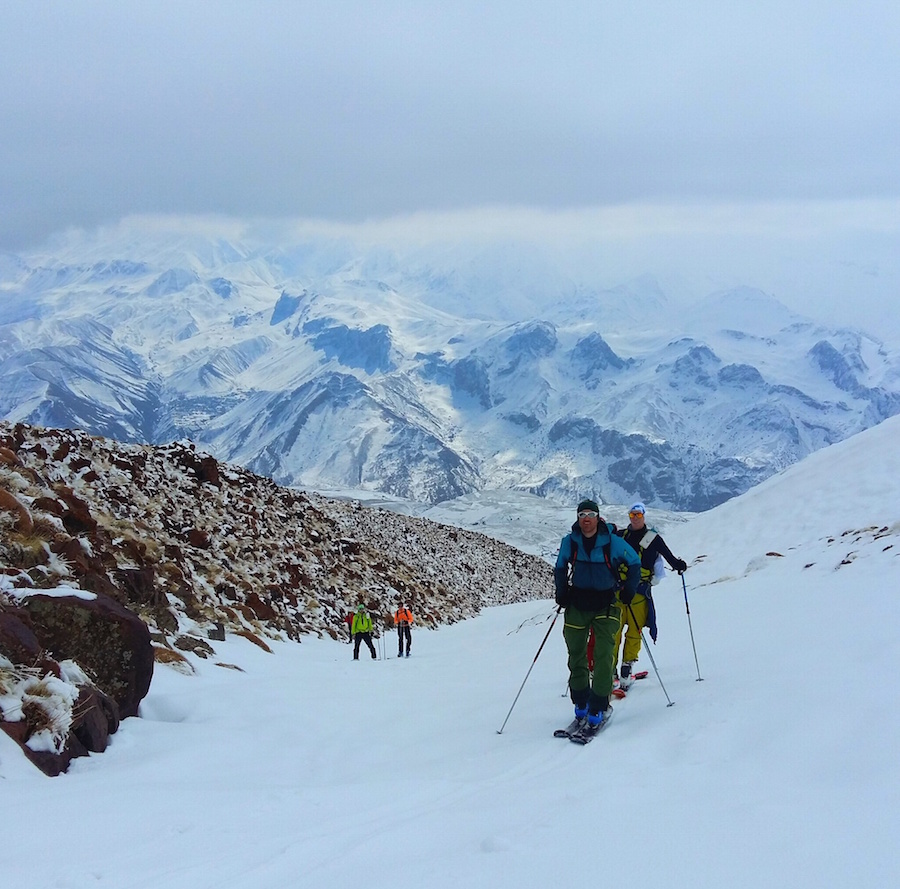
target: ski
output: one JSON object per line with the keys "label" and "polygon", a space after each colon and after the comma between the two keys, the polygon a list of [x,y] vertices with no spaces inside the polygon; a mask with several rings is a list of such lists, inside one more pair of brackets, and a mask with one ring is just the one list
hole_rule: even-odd
{"label": "ski", "polygon": [[570,741],[583,746],[589,743],[599,734],[604,731],[612,719],[613,715],[613,708],[609,707],[605,712],[603,720],[598,726],[591,726],[586,723],[576,732],[568,737]]}
{"label": "ski", "polygon": [[[627,695],[627,690],[618,686],[612,690],[612,695],[618,699],[624,699]],[[648,671],[642,671],[632,675],[634,681],[645,679],[648,675]]]}
{"label": "ski", "polygon": [[555,730],[553,734],[555,738],[569,738],[585,724],[587,718],[576,718],[566,727]]}

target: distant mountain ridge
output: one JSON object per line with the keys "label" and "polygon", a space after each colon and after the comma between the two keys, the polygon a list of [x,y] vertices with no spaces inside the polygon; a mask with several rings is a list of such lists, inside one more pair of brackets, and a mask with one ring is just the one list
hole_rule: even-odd
{"label": "distant mountain ridge", "polygon": [[[640,498],[667,509],[699,511],[715,506],[816,450],[900,413],[900,354],[863,331],[829,329],[792,314],[772,296],[745,287],[714,294],[689,312],[676,313],[653,278],[640,279],[609,290],[568,279],[533,256],[518,265],[515,250],[483,251],[471,266],[424,253],[405,263],[383,251],[359,254],[345,244],[309,242],[285,250],[193,236],[148,236],[130,243],[73,240],[42,256],[5,256],[0,264],[0,418],[44,426],[76,428],[126,442],[157,444],[189,438],[217,456],[283,483],[317,489],[360,488],[432,504],[486,488],[518,489],[566,503],[588,491],[608,503]],[[540,314],[515,318],[518,291],[524,308]]]}

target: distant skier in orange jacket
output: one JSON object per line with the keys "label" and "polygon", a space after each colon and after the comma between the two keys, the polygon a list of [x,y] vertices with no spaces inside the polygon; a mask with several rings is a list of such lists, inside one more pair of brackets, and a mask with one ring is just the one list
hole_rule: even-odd
{"label": "distant skier in orange jacket", "polygon": [[410,657],[411,639],[411,626],[414,620],[411,608],[408,606],[401,606],[394,615],[394,620],[397,627],[398,635],[398,658],[404,657],[404,639],[406,649],[405,656]]}

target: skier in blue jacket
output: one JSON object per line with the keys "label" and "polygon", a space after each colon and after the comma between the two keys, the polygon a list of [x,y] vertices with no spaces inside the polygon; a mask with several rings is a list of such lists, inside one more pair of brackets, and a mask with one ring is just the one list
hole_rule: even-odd
{"label": "skier in blue jacket", "polygon": [[[596,729],[612,715],[609,700],[613,688],[615,643],[622,616],[621,606],[631,602],[640,582],[640,561],[634,550],[600,517],[598,503],[587,498],[577,505],[577,521],[561,543],[554,573],[557,603],[565,608],[564,637],[568,649],[569,687],[576,719]],[[588,669],[587,643],[592,628],[596,637],[593,678]]]}

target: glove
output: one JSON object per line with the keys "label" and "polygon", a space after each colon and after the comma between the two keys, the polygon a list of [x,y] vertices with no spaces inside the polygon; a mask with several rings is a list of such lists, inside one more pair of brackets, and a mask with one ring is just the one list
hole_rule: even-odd
{"label": "glove", "polygon": [[571,588],[567,586],[566,588],[556,590],[555,599],[557,605],[567,608],[571,601]]}
{"label": "glove", "polygon": [[635,595],[635,591],[630,591],[623,588],[619,593],[619,599],[622,604],[626,606],[631,605]]}
{"label": "glove", "polygon": [[649,598],[651,595],[651,584],[647,581],[641,581],[638,585],[637,589],[637,593]]}
{"label": "glove", "polygon": [[687,565],[685,561],[681,559],[676,559],[673,563],[674,569],[680,574],[687,570]]}

